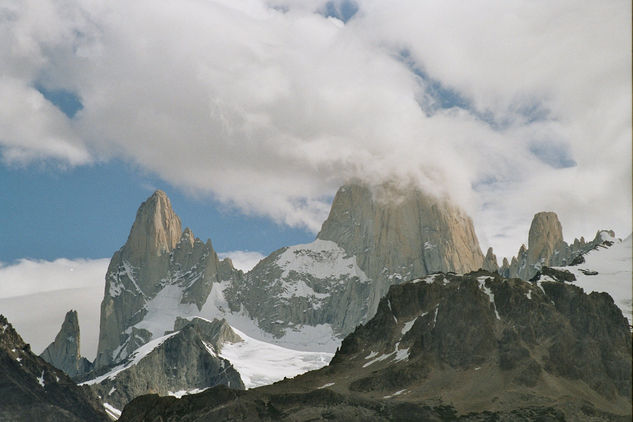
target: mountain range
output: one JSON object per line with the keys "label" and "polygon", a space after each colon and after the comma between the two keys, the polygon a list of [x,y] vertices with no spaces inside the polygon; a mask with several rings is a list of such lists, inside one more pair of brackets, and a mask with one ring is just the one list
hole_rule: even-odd
{"label": "mountain range", "polygon": [[[375,187],[356,182],[339,188],[328,217],[313,243],[280,248],[246,273],[236,269],[229,258],[220,260],[209,239],[205,243],[184,227],[164,192],[157,191],[140,205],[126,243],[112,256],[105,278],[97,357],[93,363],[80,356],[77,312],[69,312],[58,335],[40,357],[64,371],[102,401],[109,415],[127,420],[180,419],[186,410],[192,420],[235,417],[240,413],[253,420],[329,418],[404,419],[410,414],[431,420],[451,420],[459,415],[471,419],[517,415],[524,418],[610,420],[630,415],[631,379],[630,236],[622,242],[613,232],[599,230],[592,241],[564,242],[559,218],[552,212],[536,213],[530,228],[527,248],[522,245],[516,257],[499,264],[492,248],[483,256],[471,219],[457,206],[416,189],[387,184]],[[586,293],[575,285],[612,294]]]}

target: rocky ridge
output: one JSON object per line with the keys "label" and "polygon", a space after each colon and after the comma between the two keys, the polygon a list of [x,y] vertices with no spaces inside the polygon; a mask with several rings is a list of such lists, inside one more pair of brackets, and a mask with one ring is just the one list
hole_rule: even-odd
{"label": "rocky ridge", "polygon": [[[505,257],[502,264],[498,270],[504,277],[515,277],[528,280],[534,277],[544,266],[551,267],[573,265],[582,262],[582,256],[616,235],[612,231],[599,230],[592,241],[586,242],[584,237],[577,239],[571,244],[567,244],[563,239],[562,226],[555,212],[540,212],[534,215],[529,231],[528,240],[528,247],[521,246],[516,256],[511,258],[510,263]],[[486,270],[491,270],[494,266],[487,265]],[[488,250],[491,255],[492,250]]]}
{"label": "rocky ridge", "polygon": [[561,282],[527,282],[517,279],[506,279],[497,274],[481,271],[463,275],[437,274],[394,286],[380,302],[375,317],[346,337],[329,366],[279,383],[243,392],[217,388],[179,400],[154,396],[143,396],[131,402],[124,410],[120,421],[155,420],[176,420],[185,417],[190,421],[237,418],[248,420],[368,419],[375,420],[558,420],[624,421],[631,419],[631,338],[627,322],[609,295],[602,293],[585,294],[581,288]]}
{"label": "rocky ridge", "polygon": [[92,370],[92,363],[85,358],[81,356],[80,345],[80,330],[77,312],[71,309],[66,315],[59,332],[52,343],[40,354],[40,357],[50,364],[63,371],[72,378],[80,376]]}
{"label": "rocky ridge", "polygon": [[95,395],[89,391],[79,387],[63,372],[32,353],[29,345],[25,343],[4,316],[0,314],[0,421],[61,421],[105,421],[109,420]]}
{"label": "rocky ridge", "polygon": [[116,409],[121,409],[134,398],[143,394],[154,393],[162,395],[179,395],[202,391],[217,385],[225,385],[234,389],[245,389],[239,374],[229,361],[219,356],[224,344],[243,341],[224,320],[209,321],[198,318],[190,320],[178,318],[175,323],[173,332],[150,342],[139,348],[119,365],[111,369],[106,373],[82,383],[92,389],[107,405]]}
{"label": "rocky ridge", "polygon": [[220,261],[209,240],[205,244],[187,228],[182,232],[180,220],[173,210],[165,192],[157,191],[140,206],[127,241],[123,247],[113,255],[106,276],[105,292],[101,307],[100,333],[95,367],[102,368],[123,360],[140,346],[163,335],[165,331],[171,329],[174,320],[166,322],[166,326],[138,326],[151,310],[148,304],[167,288],[180,293],[173,299],[179,304],[191,304],[200,310],[215,283],[241,278],[241,272],[233,268],[232,263],[227,259]]}

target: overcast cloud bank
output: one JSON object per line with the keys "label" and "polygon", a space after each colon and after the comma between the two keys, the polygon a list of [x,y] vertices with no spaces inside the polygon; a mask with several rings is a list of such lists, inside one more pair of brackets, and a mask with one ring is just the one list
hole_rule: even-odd
{"label": "overcast cloud bank", "polygon": [[53,341],[61,326],[67,311],[74,309],[78,311],[81,335],[81,354],[91,360],[96,356],[99,328],[100,306],[104,291],[105,277],[109,259],[87,260],[78,260],[58,259],[54,261],[32,260],[24,259],[12,264],[0,264],[0,312],[6,316],[27,343],[30,343],[34,352],[39,354]]}
{"label": "overcast cloud bank", "polygon": [[[598,228],[614,228],[621,237],[631,232],[631,2],[528,1],[434,2],[372,0],[355,2],[293,1],[201,1],[8,0],[0,8],[0,152],[5,163],[24,164],[51,159],[66,167],[117,158],[133,162],[187,191],[211,195],[247,213],[265,215],[291,226],[306,226],[316,233],[328,213],[329,199],[339,185],[353,177],[378,183],[388,178],[411,182],[437,195],[450,196],[473,216],[483,248],[493,245],[499,255],[512,255],[525,240],[532,214],[545,209],[559,213],[567,238],[592,235]],[[81,104],[72,113],[51,103],[56,93],[74,96]]]}

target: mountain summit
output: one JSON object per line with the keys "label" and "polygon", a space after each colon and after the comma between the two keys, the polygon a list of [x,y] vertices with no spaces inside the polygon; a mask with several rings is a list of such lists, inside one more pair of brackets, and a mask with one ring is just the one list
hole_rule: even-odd
{"label": "mountain summit", "polygon": [[92,364],[85,358],[81,357],[80,348],[80,330],[77,311],[69,310],[66,315],[63,323],[59,332],[52,343],[44,350],[40,356],[44,360],[57,368],[62,370],[71,377],[75,377],[83,374],[92,369]]}
{"label": "mountain summit", "polygon": [[181,221],[174,211],[166,194],[159,190],[140,205],[127,240],[121,249],[114,253],[107,271],[104,298],[101,305],[99,342],[95,367],[100,368],[125,359],[133,350],[173,329],[173,320],[162,323],[142,324],[149,313],[153,315],[162,312],[158,304],[154,310],[147,305],[161,293],[169,295],[174,287],[178,292],[178,297],[173,297],[176,307],[180,304],[192,304],[200,310],[211,290],[213,283],[237,277],[241,273],[234,269],[229,260],[220,261],[209,240],[205,243],[195,237],[189,228],[182,229]]}
{"label": "mountain summit", "polygon": [[462,273],[479,269],[484,260],[471,219],[455,206],[443,200],[437,199],[413,187],[405,188],[385,184],[374,188],[361,184],[350,184],[340,188],[336,194],[329,215],[317,237],[318,239],[334,241],[350,255],[356,256],[358,265],[370,279],[375,280],[368,313],[372,316],[380,299],[387,291],[389,286],[395,282],[440,271]]}

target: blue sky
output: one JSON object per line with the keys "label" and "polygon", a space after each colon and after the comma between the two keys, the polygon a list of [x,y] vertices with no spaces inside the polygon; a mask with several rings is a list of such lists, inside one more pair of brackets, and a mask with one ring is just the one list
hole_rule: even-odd
{"label": "blue sky", "polygon": [[160,188],[167,193],[184,226],[189,226],[196,236],[205,240],[210,237],[217,252],[240,250],[256,251],[266,255],[279,247],[312,241],[315,235],[305,230],[274,223],[270,218],[250,216],[206,198],[195,198],[130,165],[115,160],[110,162],[67,169],[44,165],[32,165],[25,167],[0,165],[0,219],[3,223],[0,232],[0,262],[6,263],[22,258],[53,260],[57,258],[98,258],[109,257],[125,243],[138,207],[154,190]]}

